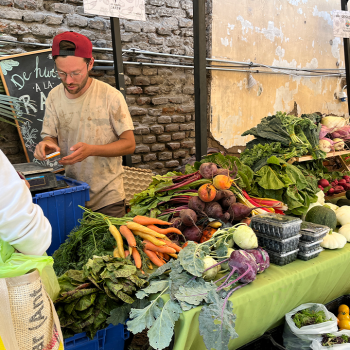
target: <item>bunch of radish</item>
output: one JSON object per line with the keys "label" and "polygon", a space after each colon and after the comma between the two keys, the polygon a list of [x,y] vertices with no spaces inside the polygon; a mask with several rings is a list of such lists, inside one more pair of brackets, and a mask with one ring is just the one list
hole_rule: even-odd
{"label": "bunch of radish", "polygon": [[198,190],[198,197],[191,197],[188,203],[188,209],[181,210],[180,215],[181,223],[179,220],[178,224],[183,225],[181,230],[187,240],[199,241],[201,237],[201,231],[196,225],[197,217],[206,217],[219,220],[225,223],[230,222],[238,222],[248,217],[255,208],[250,208],[240,203],[236,203],[236,197],[233,192],[229,190],[234,181],[233,177],[237,170],[231,171],[227,169],[220,169],[213,163],[203,163],[200,167],[199,171],[202,177],[208,179],[212,179],[212,183],[202,185]]}
{"label": "bunch of radish", "polygon": [[345,175],[339,180],[334,180],[333,182],[329,183],[329,181],[325,179],[323,179],[319,180],[318,185],[318,189],[319,187],[322,191],[323,190],[328,187],[331,186],[326,193],[328,196],[350,190],[350,176],[346,175]]}

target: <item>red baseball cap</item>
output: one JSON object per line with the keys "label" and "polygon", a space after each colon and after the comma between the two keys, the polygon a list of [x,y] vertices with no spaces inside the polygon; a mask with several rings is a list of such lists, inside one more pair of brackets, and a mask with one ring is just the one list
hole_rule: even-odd
{"label": "red baseball cap", "polygon": [[[73,56],[85,58],[92,58],[92,44],[90,40],[85,36],[81,34],[72,31],[68,31],[57,35],[54,37],[52,47],[52,56]],[[67,41],[71,42],[75,44],[75,50],[60,50],[60,41]]]}

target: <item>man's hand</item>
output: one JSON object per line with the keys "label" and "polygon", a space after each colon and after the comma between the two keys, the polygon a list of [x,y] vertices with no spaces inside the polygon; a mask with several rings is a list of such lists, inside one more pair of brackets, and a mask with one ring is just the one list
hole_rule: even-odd
{"label": "man's hand", "polygon": [[53,141],[49,139],[47,139],[38,143],[35,150],[34,155],[35,158],[39,160],[44,160],[46,159],[46,155],[55,152],[60,152],[60,147]]}
{"label": "man's hand", "polygon": [[71,165],[82,161],[92,154],[92,147],[94,146],[81,142],[79,142],[70,148],[70,151],[75,151],[70,155],[62,158],[62,160],[58,162],[63,165]]}

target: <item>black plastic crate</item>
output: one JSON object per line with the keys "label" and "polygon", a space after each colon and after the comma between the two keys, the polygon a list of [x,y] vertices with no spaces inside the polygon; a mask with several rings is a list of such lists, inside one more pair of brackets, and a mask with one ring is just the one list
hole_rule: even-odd
{"label": "black plastic crate", "polygon": [[257,235],[259,245],[277,253],[287,253],[293,251],[297,249],[299,244],[299,238],[302,236],[298,234],[294,236],[284,239],[279,239],[279,238],[263,234],[259,232],[256,232],[256,237]]}
{"label": "black plastic crate", "polygon": [[283,344],[283,331],[284,325],[280,326],[266,332],[265,334],[251,342],[248,343],[237,349],[238,350],[285,350],[287,349],[280,344]]}
{"label": "black plastic crate", "polygon": [[300,226],[302,222],[299,218],[278,214],[266,213],[268,214],[262,214],[256,215],[252,217],[250,227],[255,231],[282,239],[285,239],[294,236],[298,234],[300,230]]}
{"label": "black plastic crate", "polygon": [[350,307],[350,295],[344,295],[326,304],[325,305],[328,311],[329,311],[335,315],[339,314],[338,313],[338,307],[343,304],[344,304]]}

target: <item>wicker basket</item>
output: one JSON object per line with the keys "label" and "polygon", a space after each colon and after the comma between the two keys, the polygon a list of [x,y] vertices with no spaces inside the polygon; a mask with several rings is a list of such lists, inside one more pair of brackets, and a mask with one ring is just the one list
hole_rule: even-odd
{"label": "wicker basket", "polygon": [[152,181],[153,174],[151,170],[145,169],[134,168],[123,166],[124,172],[123,176],[125,195],[126,193],[126,203],[128,206],[131,199],[132,199],[134,195],[145,190],[149,186]]}

